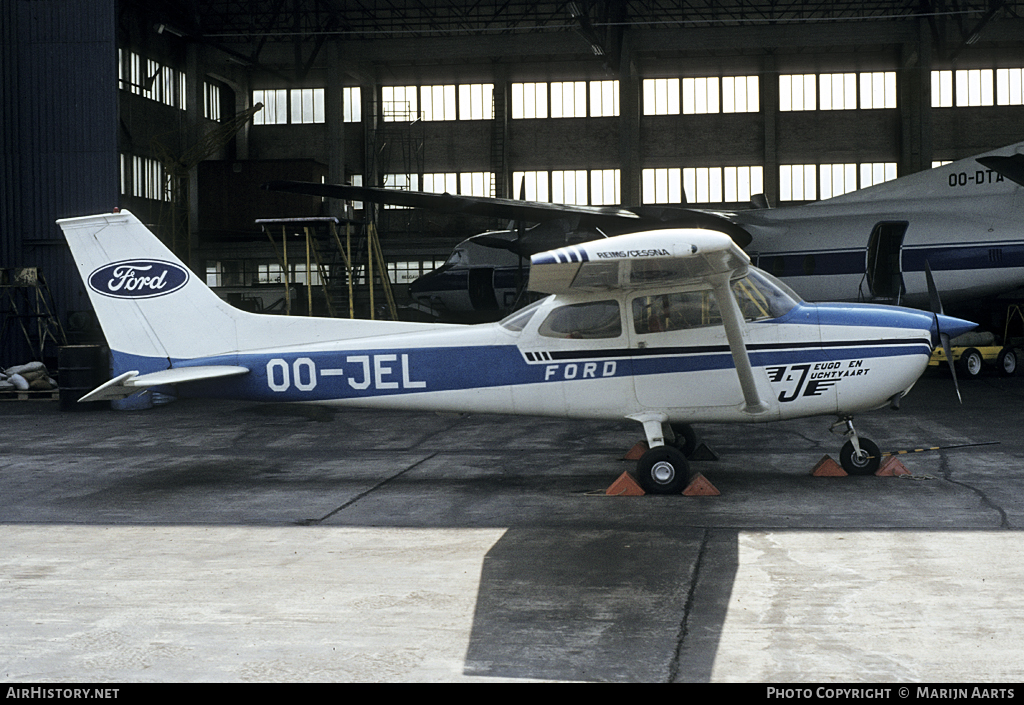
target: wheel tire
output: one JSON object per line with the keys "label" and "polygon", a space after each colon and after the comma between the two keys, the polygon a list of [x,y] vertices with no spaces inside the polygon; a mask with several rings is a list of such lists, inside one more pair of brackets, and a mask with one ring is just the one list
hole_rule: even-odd
{"label": "wheel tire", "polygon": [[1015,351],[1011,348],[1003,348],[1000,352],[997,359],[997,369],[1002,376],[1011,377],[1016,375],[1017,369],[1017,360]]}
{"label": "wheel tire", "polygon": [[688,485],[690,478],[688,462],[683,452],[672,446],[656,446],[645,453],[638,461],[636,471],[636,478],[638,483],[645,492],[651,494],[679,494]]}
{"label": "wheel tire", "polygon": [[671,444],[679,450],[688,458],[692,456],[697,447],[699,441],[696,433],[693,427],[688,424],[671,424],[672,431],[675,435],[675,441]]}
{"label": "wheel tire", "polygon": [[840,463],[843,469],[850,475],[873,475],[881,465],[881,453],[877,445],[868,439],[860,437],[859,442],[863,457],[859,458],[855,457],[854,447],[852,441],[848,441],[842,448],[840,452]]}
{"label": "wheel tire", "polygon": [[971,378],[976,378],[981,374],[983,366],[983,358],[980,352],[974,348],[968,348],[961,356],[957,362],[958,369],[964,377]]}

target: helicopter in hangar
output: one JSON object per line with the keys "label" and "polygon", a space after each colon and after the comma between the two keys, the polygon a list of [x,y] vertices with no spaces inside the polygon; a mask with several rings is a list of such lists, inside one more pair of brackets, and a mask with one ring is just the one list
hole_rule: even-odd
{"label": "helicopter in hangar", "polygon": [[420,411],[451,411],[596,419],[630,419],[641,424],[650,447],[637,462],[636,479],[648,493],[679,493],[691,480],[686,452],[689,424],[700,422],[758,423],[820,415],[837,417],[847,439],[840,453],[841,464],[851,474],[873,473],[881,460],[877,445],[856,433],[853,415],[900,401],[924,371],[933,348],[975,325],[940,313],[869,304],[808,304],[773,277],[752,266],[748,255],[728,235],[710,229],[676,228],[642,231],[538,253],[531,257],[530,289],[548,296],[498,322],[470,325],[271,316],[241,311],[222,301],[129,211],[58,220],[110,348],[114,377],[79,399],[83,402],[124,398],[151,388],[174,385],[178,395]]}
{"label": "helicopter in hangar", "polygon": [[410,297],[449,320],[478,320],[510,312],[521,292],[531,254],[618,234],[658,228],[693,227],[722,231],[749,253],[754,264],[778,277],[808,300],[882,302],[928,307],[929,299],[924,264],[927,260],[940,278],[946,304],[997,296],[1024,286],[1024,141],[1013,145],[818,202],[783,208],[768,208],[763,197],[754,199],[758,207],[731,211],[660,205],[601,207],[529,202],[519,200],[396,191],[387,189],[279,181],[264,185],[268,189],[509,219],[511,228],[479,234],[457,245],[445,264],[410,284]]}

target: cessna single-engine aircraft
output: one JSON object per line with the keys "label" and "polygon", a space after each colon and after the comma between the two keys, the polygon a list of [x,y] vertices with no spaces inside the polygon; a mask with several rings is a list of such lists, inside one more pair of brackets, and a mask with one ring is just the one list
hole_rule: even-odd
{"label": "cessna single-engine aircraft", "polygon": [[854,431],[852,415],[899,401],[925,370],[934,344],[975,326],[948,316],[889,306],[808,304],[749,262],[748,256],[724,233],[698,229],[668,229],[625,235],[537,254],[531,261],[530,289],[551,295],[494,324],[463,325],[270,316],[243,312],[224,303],[192,273],[130,212],[59,220],[112,352],[115,377],[83,397],[81,402],[125,397],[154,386],[177,385],[178,395],[328,404],[384,409],[433,410],[601,419],[632,419],[642,424],[650,448],[637,464],[637,481],[650,493],[678,493],[689,481],[686,425],[698,422],[762,422],[818,415],[837,416],[848,439],[839,456],[850,473],[870,473],[880,465],[878,446]]}
{"label": "cessna single-engine aircraft", "polygon": [[928,260],[938,279],[946,304],[998,295],[1024,285],[1024,148],[1024,142],[815,203],[777,209],[763,207],[735,211],[691,209],[681,206],[593,207],[396,191],[386,189],[287,182],[268,183],[270,189],[475,214],[538,223],[534,228],[483,233],[458,245],[444,266],[421,277],[409,287],[413,298],[451,320],[494,315],[511,308],[521,287],[520,264],[534,253],[613,234],[666,227],[698,227],[726,232],[753,257],[753,263],[778,277],[809,300],[886,302],[926,307],[929,300],[924,264]]}

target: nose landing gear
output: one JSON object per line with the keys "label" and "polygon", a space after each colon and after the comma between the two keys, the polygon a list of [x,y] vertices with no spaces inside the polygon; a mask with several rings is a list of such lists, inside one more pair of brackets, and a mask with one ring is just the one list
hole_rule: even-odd
{"label": "nose landing gear", "polygon": [[869,439],[860,437],[854,428],[852,417],[844,417],[831,426],[830,430],[835,434],[837,426],[844,425],[845,429],[843,434],[847,441],[840,450],[840,465],[850,475],[872,475],[879,469],[881,462],[881,452],[877,445]]}

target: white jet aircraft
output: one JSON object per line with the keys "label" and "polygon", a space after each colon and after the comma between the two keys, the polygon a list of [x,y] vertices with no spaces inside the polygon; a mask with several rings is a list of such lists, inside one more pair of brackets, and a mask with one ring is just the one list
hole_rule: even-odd
{"label": "white jet aircraft", "polygon": [[[272,182],[269,189],[505,218],[519,222],[515,229],[480,234],[458,245],[445,265],[410,284],[410,296],[450,319],[475,320],[510,310],[524,282],[522,262],[536,252],[616,234],[667,227],[697,227],[725,232],[750,254],[754,264],[778,277],[809,300],[882,302],[928,307],[925,261],[937,272],[946,304],[994,296],[1024,287],[1024,141],[1003,148],[822,201],[778,209],[764,207],[732,211],[694,208],[676,205],[648,205],[637,207],[592,207],[294,182]],[[540,223],[533,228],[522,228],[523,221]]]}
{"label": "white jet aircraft", "polygon": [[431,410],[604,419],[630,418],[642,424],[650,448],[637,463],[637,480],[648,493],[679,493],[690,480],[685,450],[693,446],[688,424],[699,422],[763,422],[819,415],[836,416],[848,439],[839,456],[850,473],[871,473],[879,466],[879,447],[853,430],[852,415],[898,401],[923,373],[935,344],[975,326],[948,316],[889,306],[807,304],[769,275],[750,265],[748,256],[724,233],[698,229],[669,229],[636,233],[537,254],[532,259],[530,289],[551,295],[497,323],[463,325],[270,316],[239,311],[222,301],[131,213],[123,212],[59,220],[111,349],[115,377],[80,400],[120,399],[152,387],[176,384],[179,395],[328,404],[382,409]]}

